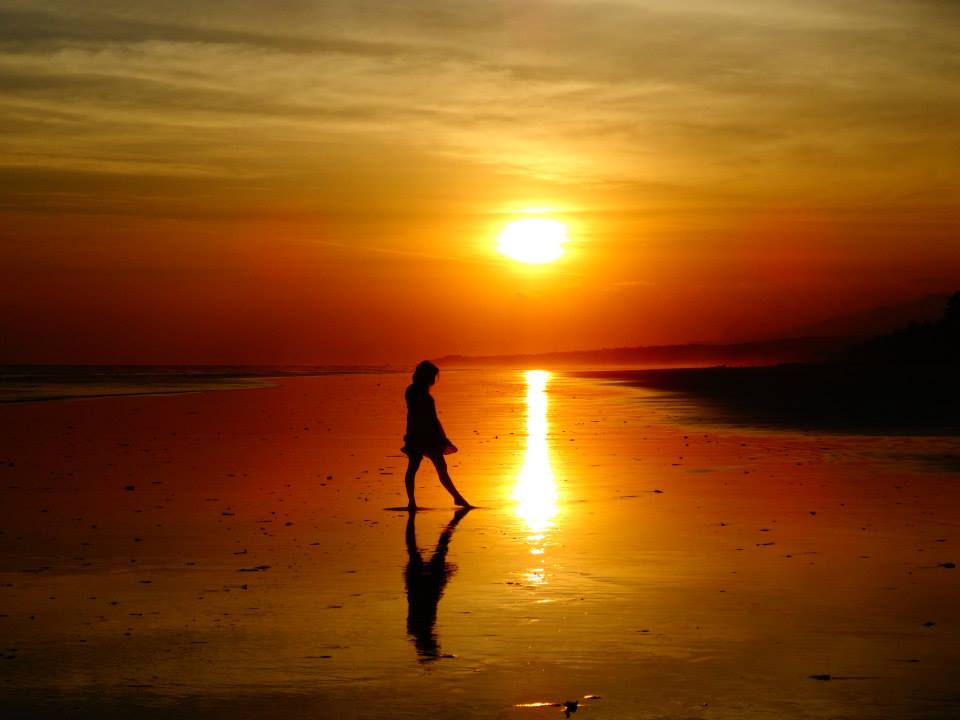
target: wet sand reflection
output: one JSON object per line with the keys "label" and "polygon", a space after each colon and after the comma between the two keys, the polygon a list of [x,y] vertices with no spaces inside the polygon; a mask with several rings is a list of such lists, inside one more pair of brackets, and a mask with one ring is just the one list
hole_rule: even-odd
{"label": "wet sand reflection", "polygon": [[405,532],[408,561],[405,571],[405,583],[408,602],[407,631],[412,638],[417,651],[418,658],[422,661],[433,661],[441,656],[438,638],[434,630],[440,598],[449,579],[456,571],[456,566],[445,561],[453,533],[457,525],[471,509],[462,507],[454,513],[453,517],[441,533],[434,551],[429,561],[425,561],[417,545],[415,522],[417,512],[409,512]]}

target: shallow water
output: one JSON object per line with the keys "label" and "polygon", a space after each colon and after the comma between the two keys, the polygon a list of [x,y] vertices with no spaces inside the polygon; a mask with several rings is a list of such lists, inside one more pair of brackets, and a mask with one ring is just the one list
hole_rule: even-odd
{"label": "shallow water", "polygon": [[562,718],[560,708],[517,706],[582,699],[577,718],[949,718],[960,714],[959,572],[942,564],[958,561],[957,438],[816,435],[690,423],[689,400],[555,373],[450,371],[434,390],[442,420],[461,453],[449,457],[454,482],[479,508],[458,519],[428,463],[419,472],[418,502],[432,508],[415,516],[389,509],[404,504],[401,444],[405,376],[384,374],[279,379],[277,388],[156,397],[111,398],[0,407],[0,706],[15,714],[113,717]]}

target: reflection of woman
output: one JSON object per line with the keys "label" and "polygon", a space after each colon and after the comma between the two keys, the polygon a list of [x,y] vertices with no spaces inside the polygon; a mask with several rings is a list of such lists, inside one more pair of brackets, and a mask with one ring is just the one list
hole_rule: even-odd
{"label": "reflection of woman", "polygon": [[457,567],[446,562],[446,554],[455,527],[470,509],[461,507],[455,514],[440,536],[436,549],[429,561],[425,562],[417,546],[415,524],[415,513],[409,512],[406,528],[406,541],[408,560],[405,572],[405,583],[408,602],[407,633],[412,636],[419,658],[424,661],[434,660],[440,657],[439,643],[434,631],[439,601],[449,577],[455,573]]}
{"label": "reflection of woman", "polygon": [[404,437],[405,444],[402,450],[408,457],[408,466],[405,477],[405,482],[409,508],[415,510],[414,487],[415,477],[424,456],[428,456],[436,468],[441,483],[453,498],[455,505],[466,507],[471,507],[453,484],[448,471],[444,455],[456,452],[456,448],[447,438],[437,415],[434,400],[429,391],[430,387],[435,384],[440,368],[428,361],[423,361],[415,368],[412,384],[406,389],[407,421],[406,433]]}

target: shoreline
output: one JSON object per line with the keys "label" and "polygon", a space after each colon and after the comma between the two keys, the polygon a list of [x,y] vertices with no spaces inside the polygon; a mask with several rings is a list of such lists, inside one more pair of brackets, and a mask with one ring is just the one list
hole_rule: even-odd
{"label": "shoreline", "polygon": [[0,405],[121,397],[152,396],[165,396],[214,391],[266,389],[278,386],[272,379],[334,375],[391,373],[397,371],[384,367],[362,366],[305,366],[272,368],[263,366],[134,366],[125,365],[44,366],[0,365]]}
{"label": "shoreline", "polygon": [[[85,386],[75,386],[77,391],[60,394],[29,394],[29,390],[24,389],[24,396],[16,396],[17,390],[0,386],[0,405],[11,405],[79,400],[115,398],[120,397],[140,397],[167,396],[237,390],[269,389],[277,387],[276,383],[260,382],[238,382],[229,384],[223,383],[207,383],[197,386],[186,386],[164,389],[133,388],[108,392]],[[83,391],[89,389],[88,393]]]}

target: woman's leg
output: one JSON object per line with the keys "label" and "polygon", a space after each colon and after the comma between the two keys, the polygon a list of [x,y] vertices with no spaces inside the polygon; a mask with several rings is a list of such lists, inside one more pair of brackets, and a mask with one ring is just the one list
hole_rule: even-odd
{"label": "woman's leg", "polygon": [[415,487],[414,483],[416,474],[423,459],[423,455],[418,453],[412,453],[408,455],[408,465],[405,476],[405,484],[408,501],[408,507],[412,509],[416,508],[414,496]]}
{"label": "woman's leg", "polygon": [[440,453],[428,455],[436,468],[440,481],[443,486],[452,496],[456,505],[464,507],[472,507],[468,501],[466,501],[454,485],[448,471],[446,462],[444,456]]}

